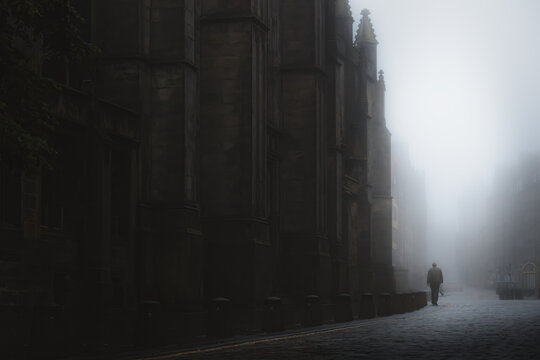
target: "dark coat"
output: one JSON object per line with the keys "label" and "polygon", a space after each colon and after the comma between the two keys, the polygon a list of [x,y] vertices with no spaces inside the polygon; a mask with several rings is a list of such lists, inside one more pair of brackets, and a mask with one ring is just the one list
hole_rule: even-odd
{"label": "dark coat", "polygon": [[433,284],[437,283],[438,284],[443,283],[443,277],[442,270],[437,267],[433,267],[429,269],[427,277],[427,283],[429,284]]}

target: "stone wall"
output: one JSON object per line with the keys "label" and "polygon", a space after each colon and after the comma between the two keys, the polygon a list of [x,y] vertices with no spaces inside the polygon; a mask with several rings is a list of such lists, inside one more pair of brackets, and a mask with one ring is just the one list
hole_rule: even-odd
{"label": "stone wall", "polygon": [[[90,90],[64,99],[57,112],[78,127],[65,137],[78,133],[81,168],[69,163],[62,171],[73,174],[83,201],[69,211],[79,219],[77,230],[65,244],[68,282],[73,285],[64,315],[74,349],[102,348],[107,344],[154,344],[184,341],[203,334],[226,334],[263,328],[271,303],[282,309],[280,327],[350,318],[352,313],[342,306],[358,307],[365,292],[393,291],[391,252],[390,139],[384,117],[384,78],[377,78],[376,41],[368,12],[364,12],[353,44],[351,13],[346,0],[247,0],[243,1],[187,0],[179,1],[113,0],[92,3],[92,39],[102,50],[97,79],[89,79]],[[48,247],[30,210],[23,233]],[[32,186],[40,180],[25,181],[23,208],[40,199]],[[54,287],[44,285],[43,292],[54,302]],[[43,262],[43,269],[59,267],[57,259]],[[227,319],[225,327],[215,323]]]}

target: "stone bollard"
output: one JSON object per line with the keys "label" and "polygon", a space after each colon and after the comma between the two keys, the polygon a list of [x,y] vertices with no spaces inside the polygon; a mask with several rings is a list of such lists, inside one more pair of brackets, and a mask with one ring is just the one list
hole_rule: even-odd
{"label": "stone bollard", "polygon": [[316,326],[322,324],[320,301],[319,296],[315,295],[307,295],[305,298],[305,303],[302,321],[302,326]]}
{"label": "stone bollard", "polygon": [[[390,304],[391,314],[389,315],[398,314],[397,310],[398,311],[403,311],[401,309],[401,294],[390,293]],[[400,312],[401,315],[402,312]]]}
{"label": "stone bollard", "polygon": [[211,300],[209,312],[208,317],[208,336],[213,337],[227,337],[232,336],[232,332],[230,324],[230,300],[226,298],[222,297],[218,297]]}
{"label": "stone bollard", "polygon": [[364,293],[360,296],[359,309],[359,319],[365,319],[372,318],[376,316],[376,309],[375,304],[374,297],[372,293]]}
{"label": "stone bollard", "polygon": [[395,314],[402,314],[406,312],[405,305],[405,296],[406,294],[401,293],[399,294],[393,294],[392,299],[392,313]]}
{"label": "stone bollard", "polygon": [[417,310],[423,307],[423,299],[426,297],[424,292],[415,292],[414,294],[413,292],[414,302],[414,309]]}
{"label": "stone bollard", "polygon": [[404,293],[402,294],[400,294],[400,302],[401,300],[400,309],[401,313],[405,313],[409,311],[408,308],[408,295],[410,294]]}
{"label": "stone bollard", "polygon": [[392,295],[389,293],[384,292],[386,293],[383,293],[379,294],[379,297],[378,316],[389,316],[393,314],[392,303]]}
{"label": "stone bollard", "polygon": [[507,289],[500,289],[498,293],[500,301],[501,300],[507,300],[512,298],[511,294],[511,290]]}
{"label": "stone bollard", "polygon": [[155,345],[159,342],[158,327],[158,317],[161,303],[157,301],[148,300],[144,301],[141,301],[137,309],[137,344],[144,346],[151,346]]}
{"label": "stone bollard", "polygon": [[412,310],[410,311],[414,311],[418,309],[419,308],[419,304],[418,297],[417,293],[411,293],[410,296],[410,305]]}
{"label": "stone bollard", "polygon": [[415,310],[414,297],[414,293],[407,293],[406,296],[406,312],[411,312]]}
{"label": "stone bollard", "polygon": [[279,331],[283,330],[283,316],[281,303],[281,299],[278,297],[267,297],[264,302],[263,323],[263,330],[267,332]]}
{"label": "stone bollard", "polygon": [[337,295],[335,310],[335,322],[345,322],[350,321],[353,319],[351,299],[351,295],[344,293]]}
{"label": "stone bollard", "polygon": [[427,292],[419,292],[418,295],[419,303],[418,307],[421,308],[427,306]]}
{"label": "stone bollard", "polygon": [[428,295],[427,292],[423,291],[423,292],[418,292],[420,300],[419,301],[420,306],[418,307],[421,308],[427,306],[427,299]]}

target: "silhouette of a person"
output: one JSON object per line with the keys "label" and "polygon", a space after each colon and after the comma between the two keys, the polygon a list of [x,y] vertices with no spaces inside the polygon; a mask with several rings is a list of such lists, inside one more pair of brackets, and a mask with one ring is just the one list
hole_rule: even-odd
{"label": "silhouette of a person", "polygon": [[427,277],[427,283],[431,289],[431,299],[432,305],[437,306],[440,285],[443,283],[443,278],[442,269],[438,268],[436,263],[434,261],[432,264],[432,268],[429,269]]}

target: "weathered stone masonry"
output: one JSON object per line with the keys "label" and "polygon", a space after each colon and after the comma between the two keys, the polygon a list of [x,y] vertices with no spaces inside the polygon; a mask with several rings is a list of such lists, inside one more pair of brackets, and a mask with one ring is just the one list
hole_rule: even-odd
{"label": "weathered stone masonry", "polygon": [[[109,344],[170,343],[207,333],[213,317],[213,298],[226,298],[230,331],[262,329],[269,297],[279,297],[281,322],[285,326],[336,319],[337,299],[352,299],[355,314],[362,294],[394,291],[391,255],[390,137],[384,120],[384,76],[377,76],[377,42],[368,11],[362,12],[356,37],[352,32],[353,20],[346,0],[175,0],[94,0],[88,16],[93,40],[103,51],[96,79],[82,83],[92,91],[67,83],[61,106],[77,111],[59,111],[66,139],[80,138],[64,144],[75,156],[54,171],[78,186],[72,191],[84,200],[69,203],[61,198],[55,209],[79,220],[51,234],[44,226],[33,225],[36,231],[1,230],[13,238],[28,239],[51,252],[66,254],[63,259],[48,257],[35,265],[43,275],[28,278],[45,295],[32,303],[3,302],[26,309],[56,302],[55,295],[65,285],[60,312],[64,320],[53,325],[64,328],[75,351]],[[3,235],[1,246],[27,255],[34,247],[15,247]],[[306,316],[306,298],[315,304]],[[12,266],[25,268],[30,261],[21,261]]]}

